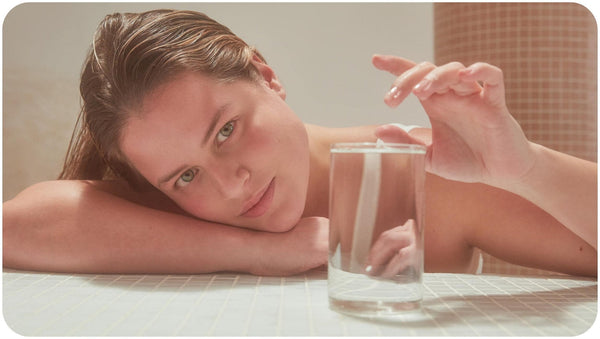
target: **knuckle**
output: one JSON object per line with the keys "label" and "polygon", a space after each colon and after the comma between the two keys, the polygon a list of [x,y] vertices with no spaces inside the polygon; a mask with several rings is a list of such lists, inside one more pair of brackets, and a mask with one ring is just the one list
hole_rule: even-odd
{"label": "knuckle", "polygon": [[418,64],[417,67],[422,68],[428,69],[428,68],[432,69],[436,67],[434,64],[428,61],[423,61]]}
{"label": "knuckle", "polygon": [[476,62],[474,63],[469,67],[476,68],[480,68],[492,66],[484,62]]}
{"label": "knuckle", "polygon": [[465,68],[464,64],[460,62],[456,61],[454,61],[447,64],[447,67],[452,68],[460,69]]}

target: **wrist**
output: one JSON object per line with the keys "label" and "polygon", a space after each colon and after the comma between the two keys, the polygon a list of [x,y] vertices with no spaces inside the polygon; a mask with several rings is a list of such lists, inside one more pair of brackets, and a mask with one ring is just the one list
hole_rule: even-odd
{"label": "wrist", "polygon": [[264,275],[266,271],[265,262],[265,256],[268,256],[268,251],[270,240],[270,233],[261,231],[252,231],[248,230],[248,235],[244,240],[242,245],[244,250],[242,252],[240,256],[240,261],[243,266],[238,270],[255,275]]}
{"label": "wrist", "polygon": [[540,174],[544,174],[543,169],[547,164],[546,153],[547,149],[538,144],[528,141],[527,147],[521,148],[522,151],[515,155],[513,159],[505,160],[507,167],[502,173],[502,175],[491,175],[489,179],[483,181],[483,183],[492,186],[520,195],[535,189],[534,186],[536,186],[540,180]]}
{"label": "wrist", "polygon": [[556,180],[565,180],[566,178],[555,172],[555,169],[557,160],[556,156],[558,153],[541,145],[534,143],[530,143],[531,155],[531,166],[516,180],[508,184],[504,189],[522,196],[530,200],[537,200],[539,194],[543,194],[548,190],[548,185],[552,183]]}
{"label": "wrist", "polygon": [[596,249],[597,235],[597,164],[592,162],[571,156],[536,144],[532,144],[533,166],[518,180],[502,188],[518,195],[528,200],[552,216],[570,230]]}

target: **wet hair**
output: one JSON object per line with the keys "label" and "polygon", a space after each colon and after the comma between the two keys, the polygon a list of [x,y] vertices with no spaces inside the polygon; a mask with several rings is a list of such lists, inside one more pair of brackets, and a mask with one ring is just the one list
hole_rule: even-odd
{"label": "wet hair", "polygon": [[134,187],[140,188],[148,184],[127,160],[120,150],[119,143],[122,131],[129,117],[139,111],[144,97],[158,86],[184,72],[196,72],[220,81],[257,80],[260,75],[250,61],[255,57],[265,62],[260,53],[248,45],[225,26],[199,12],[170,10],[154,10],[141,13],[118,13],[106,16],[96,29],[91,47],[82,69],[80,87],[82,106],[59,179],[73,179],[96,180],[121,178],[126,180]]}

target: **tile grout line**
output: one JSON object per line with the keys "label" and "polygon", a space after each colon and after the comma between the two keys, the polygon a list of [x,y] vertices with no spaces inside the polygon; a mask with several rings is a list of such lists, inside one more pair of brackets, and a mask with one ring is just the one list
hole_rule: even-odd
{"label": "tile grout line", "polygon": [[312,308],[312,302],[310,290],[308,282],[308,278],[306,274],[304,274],[304,284],[306,296],[307,304],[307,308],[309,323],[309,335],[314,337],[315,333],[314,322]]}
{"label": "tile grout line", "polygon": [[233,290],[239,278],[238,274],[234,280],[233,280],[232,284],[228,290],[227,296],[226,297],[222,304],[220,309],[217,315],[213,321],[211,328],[207,331],[206,336],[214,336],[213,334],[218,323],[228,303]]}
{"label": "tile grout line", "polygon": [[[72,279],[74,277],[72,276],[68,276],[67,278],[55,283],[54,285],[44,289],[44,290],[36,294],[33,294],[23,300],[20,301],[22,302],[16,306],[19,307],[25,304],[30,300],[32,300],[40,296],[45,294],[61,285],[65,282]],[[47,279],[50,275],[46,275],[43,279],[37,280],[36,282],[29,285],[23,288],[24,289],[36,284]]]}
{"label": "tile grout line", "polygon": [[283,319],[284,297],[284,285],[286,280],[285,277],[281,277],[280,280],[280,295],[278,309],[278,316],[277,321],[276,336],[281,336],[281,331]]}
{"label": "tile grout line", "polygon": [[[519,302],[535,312],[544,316],[544,318],[553,322],[563,328],[567,330],[572,335],[577,335],[570,327],[565,325],[561,322],[555,320],[546,316],[540,312],[534,309],[517,299]],[[549,292],[554,294],[558,290],[548,288],[548,287],[540,285],[541,284],[536,283],[530,279],[525,279],[529,282],[538,287],[541,287],[544,291],[539,292]],[[526,293],[532,294],[531,292],[518,285],[512,281],[508,281],[509,283],[518,288],[522,291]],[[571,287],[562,286],[554,281],[551,281],[561,289],[571,289]],[[574,315],[566,309],[561,309],[562,311]],[[554,304],[546,301],[547,304],[554,306]],[[535,329],[543,335],[537,328]],[[528,322],[526,323],[532,327]]]}
{"label": "tile grout line", "polygon": [[[487,292],[483,291],[472,284],[468,285],[481,295],[486,297],[497,305],[503,308],[504,310],[509,312],[509,313],[513,314],[513,312],[507,309],[502,305],[501,305],[492,298],[491,299],[489,295]],[[481,310],[478,306],[472,303],[471,303],[473,306],[477,308],[479,312],[483,314],[487,319],[493,321],[491,322],[496,323],[501,327],[508,333],[509,333],[513,334],[510,332],[498,323],[490,316],[485,312]],[[535,329],[538,333],[539,335],[543,335],[543,333],[533,326],[529,326]],[[467,283],[462,279],[459,278],[461,281]],[[477,333],[476,329],[475,332]]]}
{"label": "tile grout line", "polygon": [[208,287],[212,285],[217,276],[216,274],[213,274],[211,278],[208,283],[203,290],[201,295],[197,298],[193,305],[190,309],[186,315],[182,320],[180,325],[178,327],[174,332],[172,336],[179,336],[178,334],[186,323],[188,322],[194,309],[199,305],[201,300],[203,299],[206,294]]}
{"label": "tile grout line", "polygon": [[[146,293],[140,298],[137,301],[134,305],[129,308],[128,312],[122,315],[120,319],[115,322],[109,327],[105,330],[103,336],[108,336],[110,332],[117,326],[128,318],[138,309],[141,304],[150,294],[152,292],[159,288],[170,276],[166,274],[159,283],[154,286],[151,291]],[[143,276],[139,281],[143,280]]]}
{"label": "tile grout line", "polygon": [[[113,299],[111,303],[101,308],[91,317],[85,322],[82,323],[77,327],[70,330],[69,333],[72,333],[79,328],[81,328],[84,324],[88,323],[99,314],[101,313],[111,305],[114,301],[122,295],[126,293],[126,291],[122,291],[117,297],[117,298]],[[101,290],[98,290],[96,293],[91,295],[80,302],[76,305],[72,307],[67,311],[62,314],[52,322],[48,322],[51,324],[61,319],[66,315],[73,312],[79,307],[86,301],[94,296],[99,295]],[[117,278],[112,280],[107,286],[111,285],[122,278],[122,276],[118,276]],[[137,283],[142,279],[140,278],[127,288],[129,289]],[[36,332],[36,333],[40,333],[41,329]],[[48,328],[48,325],[44,326]],[[40,334],[35,334],[38,335]]]}
{"label": "tile grout line", "polygon": [[259,288],[262,277],[258,276],[254,289],[254,293],[250,308],[244,329],[243,334],[243,336],[248,336],[248,333],[251,320],[253,317]]}
{"label": "tile grout line", "polygon": [[177,292],[172,295],[167,302],[163,304],[161,308],[153,318],[151,321],[150,321],[139,331],[138,332],[137,336],[142,336],[143,334],[147,329],[149,325],[150,324],[156,322],[161,314],[162,314],[167,307],[167,306],[171,304],[175,297],[180,294],[181,290],[183,290],[188,284],[191,279],[192,279],[193,275],[190,275],[182,285],[178,288]]}

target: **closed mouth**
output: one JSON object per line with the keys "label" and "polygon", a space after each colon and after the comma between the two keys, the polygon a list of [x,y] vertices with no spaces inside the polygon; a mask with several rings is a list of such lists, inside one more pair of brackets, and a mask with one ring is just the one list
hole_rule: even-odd
{"label": "closed mouth", "polygon": [[270,182],[265,188],[260,191],[246,203],[241,216],[255,218],[263,215],[269,208],[273,199],[275,186],[275,179],[273,178]]}

